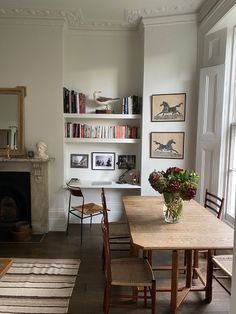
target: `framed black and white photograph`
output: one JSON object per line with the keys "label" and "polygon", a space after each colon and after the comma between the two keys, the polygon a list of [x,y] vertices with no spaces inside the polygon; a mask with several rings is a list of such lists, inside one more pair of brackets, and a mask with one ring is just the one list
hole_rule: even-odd
{"label": "framed black and white photograph", "polygon": [[70,157],[70,164],[71,168],[88,168],[88,163],[89,155],[87,154],[71,154]]}
{"label": "framed black and white photograph", "polygon": [[151,96],[151,121],[154,122],[170,122],[185,121],[186,101],[186,93],[176,93],[174,94],[156,94]]}
{"label": "framed black and white photograph", "polygon": [[172,159],[183,159],[184,157],[184,141],[185,133],[183,132],[152,132],[150,135],[150,156],[151,158]]}
{"label": "framed black and white photograph", "polygon": [[118,159],[117,166],[118,164],[118,169],[135,169],[136,167],[136,155],[118,155]]}
{"label": "framed black and white photograph", "polygon": [[92,170],[115,170],[115,153],[111,152],[93,152],[92,155]]}

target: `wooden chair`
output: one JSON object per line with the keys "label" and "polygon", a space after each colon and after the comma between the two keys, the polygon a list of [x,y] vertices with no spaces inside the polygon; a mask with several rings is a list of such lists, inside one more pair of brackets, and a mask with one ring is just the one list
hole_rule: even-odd
{"label": "wooden chair", "polygon": [[[231,291],[223,281],[223,280],[227,279],[231,280],[232,276],[232,275],[233,255],[215,255],[217,256],[212,256],[213,267],[212,272],[212,277],[223,287],[225,291],[231,295]],[[224,274],[219,274],[219,270],[222,273]]]}
{"label": "wooden chair", "polygon": [[[104,244],[105,270],[105,279],[106,279],[104,291],[103,310],[105,314],[109,313],[110,306],[115,306],[128,307],[133,306],[138,307],[137,303],[139,298],[144,299],[144,306],[147,307],[147,299],[151,297],[152,314],[154,314],[156,310],[156,282],[150,265],[146,259],[133,257],[124,258],[116,259],[111,259],[108,230],[104,220],[104,218],[102,218],[103,246]],[[122,303],[111,304],[111,291],[113,286],[126,287],[132,288],[130,294],[117,294],[116,297],[120,299],[124,299],[128,298],[132,301],[135,301],[135,304],[130,304],[130,305]],[[147,287],[150,293],[150,297],[147,296]],[[138,287],[143,288],[142,292]],[[133,292],[135,287],[135,293]],[[144,295],[140,295],[141,292]]]}
{"label": "wooden chair", "polygon": [[[101,206],[94,203],[85,203],[85,200],[82,192],[80,188],[78,187],[74,187],[67,184],[67,188],[68,188],[70,194],[69,197],[68,212],[67,227],[66,232],[68,236],[69,223],[71,214],[80,219],[81,227],[81,244],[82,246],[83,236],[83,220],[86,219],[90,219],[90,231],[91,229],[93,216],[102,215],[103,211],[103,209]],[[72,205],[72,198],[74,198],[75,197],[81,200],[79,205]]]}
{"label": "wooden chair", "polygon": [[221,219],[223,208],[224,202],[224,198],[221,198],[211,193],[206,189],[204,205],[205,208],[207,208],[217,216],[217,218]]}
{"label": "wooden chair", "polygon": [[[208,192],[207,188],[206,191],[205,196],[204,207],[206,208],[215,215],[219,219],[221,219],[222,213],[223,212],[224,198],[221,198],[217,196],[212,193]],[[194,250],[194,267],[197,268],[199,267],[199,252],[206,254],[207,251],[205,250]],[[217,252],[214,252],[214,256],[216,253]]]}
{"label": "wooden chair", "polygon": [[[104,222],[108,231],[109,243],[110,247],[110,251],[130,251],[130,239],[129,230],[127,224],[121,223],[109,223],[108,216],[108,211],[106,201],[105,193],[104,188],[102,188],[101,197],[103,209],[103,214]],[[104,268],[104,249],[103,247],[103,270]]]}

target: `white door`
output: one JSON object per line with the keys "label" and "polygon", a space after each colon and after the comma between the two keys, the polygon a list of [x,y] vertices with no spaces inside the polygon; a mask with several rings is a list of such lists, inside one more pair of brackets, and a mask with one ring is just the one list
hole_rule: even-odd
{"label": "white door", "polygon": [[198,107],[198,127],[197,136],[196,159],[196,169],[200,176],[200,179],[197,198],[202,204],[203,202],[206,188],[213,193],[223,197],[223,184],[222,180],[224,168],[224,163],[225,157],[223,152],[225,143],[223,133],[224,133],[225,117],[224,88],[225,80],[225,69],[226,43],[227,33],[226,29],[223,29],[205,36],[204,42],[202,62],[203,67],[200,71],[199,100]]}
{"label": "white door", "polygon": [[220,175],[222,172],[223,163],[221,158],[222,152],[222,125],[224,89],[224,64],[211,67],[200,69],[199,107],[198,108],[198,126],[197,139],[196,162],[196,169],[200,176],[199,188],[198,189],[198,201],[203,202],[206,188],[213,193],[218,195],[222,195],[222,190],[223,188],[220,183]]}

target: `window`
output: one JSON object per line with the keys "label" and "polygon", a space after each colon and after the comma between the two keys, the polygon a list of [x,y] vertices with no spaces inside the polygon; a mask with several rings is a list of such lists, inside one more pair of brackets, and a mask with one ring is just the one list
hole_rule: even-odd
{"label": "window", "polygon": [[228,179],[227,199],[226,210],[226,219],[230,222],[234,222],[236,207],[236,124],[232,124],[231,126],[230,147],[230,154]]}

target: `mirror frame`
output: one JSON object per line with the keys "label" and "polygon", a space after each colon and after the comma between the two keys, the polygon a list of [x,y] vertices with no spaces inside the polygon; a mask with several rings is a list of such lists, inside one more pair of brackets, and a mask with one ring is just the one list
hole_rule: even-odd
{"label": "mirror frame", "polygon": [[17,137],[18,142],[17,149],[7,149],[9,148],[0,149],[0,156],[20,157],[25,155],[24,140],[24,99],[26,96],[26,87],[24,86],[18,86],[14,88],[0,88],[0,94],[17,95],[18,97],[18,139]]}

